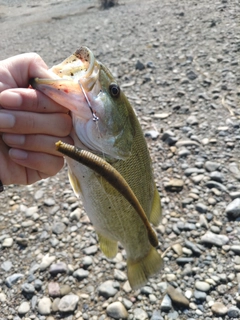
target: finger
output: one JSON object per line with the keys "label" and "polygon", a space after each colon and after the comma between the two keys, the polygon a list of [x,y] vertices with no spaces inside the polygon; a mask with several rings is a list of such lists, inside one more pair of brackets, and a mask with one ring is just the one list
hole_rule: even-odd
{"label": "finger", "polygon": [[[7,134],[3,134],[2,137],[3,141],[10,147],[29,151],[40,152],[46,153],[59,156],[63,155],[57,151],[56,150],[55,142],[59,141],[59,137],[44,135],[29,135]],[[73,140],[69,137],[64,137],[60,139],[62,140],[61,141],[71,144],[73,144]]]}
{"label": "finger", "polygon": [[57,113],[45,114],[29,112],[19,111],[15,111],[0,109],[0,132],[24,134],[45,134],[55,136],[63,137],[69,135],[72,127],[72,121],[71,117],[67,114],[61,113]]}
{"label": "finger", "polygon": [[34,152],[28,152],[18,149],[13,148],[9,150],[9,157],[16,163],[26,168],[26,184],[31,184],[38,180],[46,178],[54,175],[61,170],[62,166],[63,168],[64,161],[63,157],[60,157],[44,153]]}
{"label": "finger", "polygon": [[50,113],[59,112],[67,113],[69,110],[61,106],[57,103],[42,93],[36,90],[28,88],[28,89],[21,88],[17,89],[12,89],[6,90],[0,93],[0,105],[4,108],[14,110],[29,111],[33,112],[46,113]]}

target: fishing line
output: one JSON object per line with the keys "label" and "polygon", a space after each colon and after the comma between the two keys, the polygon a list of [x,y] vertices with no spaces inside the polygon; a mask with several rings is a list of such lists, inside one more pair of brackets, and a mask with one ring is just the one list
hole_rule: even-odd
{"label": "fishing line", "polygon": [[91,111],[93,117],[93,121],[95,122],[99,120],[99,119],[96,114],[93,110],[91,104],[85,91],[80,81],[78,81],[80,87],[83,93],[89,108]]}

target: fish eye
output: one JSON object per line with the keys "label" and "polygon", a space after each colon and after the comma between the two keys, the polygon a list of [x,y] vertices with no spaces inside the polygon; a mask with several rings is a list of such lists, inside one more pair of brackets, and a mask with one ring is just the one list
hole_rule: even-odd
{"label": "fish eye", "polygon": [[120,94],[120,88],[117,84],[113,83],[109,85],[109,90],[112,97],[118,97]]}

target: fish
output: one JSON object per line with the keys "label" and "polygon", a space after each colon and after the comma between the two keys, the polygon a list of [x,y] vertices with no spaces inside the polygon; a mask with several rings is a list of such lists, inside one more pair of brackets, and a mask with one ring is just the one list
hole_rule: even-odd
{"label": "fish", "polygon": [[68,156],[66,158],[70,183],[77,197],[81,197],[86,212],[98,236],[100,248],[107,258],[111,259],[115,257],[118,251],[118,241],[125,249],[127,260],[127,276],[131,287],[135,290],[146,284],[150,277],[158,273],[163,267],[163,260],[156,247],[158,243],[152,240],[147,225],[157,226],[161,222],[162,211],[160,197],[155,183],[151,159],[145,138],[139,121],[133,108],[108,68],[97,59],[89,48],[82,46],[61,63],[49,69],[49,78],[33,78],[30,83],[33,88],[40,91],[58,103],[69,109],[72,117],[73,127],[71,134],[76,150],[85,150],[99,157],[109,164],[129,186],[140,205],[143,211],[144,220],[139,214],[129,200],[122,194],[118,183],[114,186],[106,180],[106,173],[97,172],[85,164],[80,163]]}

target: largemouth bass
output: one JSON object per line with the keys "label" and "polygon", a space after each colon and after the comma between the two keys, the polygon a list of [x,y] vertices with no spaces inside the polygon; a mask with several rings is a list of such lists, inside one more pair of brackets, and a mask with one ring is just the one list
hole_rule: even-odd
{"label": "largemouth bass", "polygon": [[[31,85],[71,111],[73,122],[72,138],[76,147],[96,154],[113,166],[126,181],[134,193],[145,213],[147,220],[155,225],[159,224],[161,217],[161,209],[160,198],[154,180],[150,156],[142,130],[134,111],[129,102],[110,72],[103,64],[96,60],[92,52],[87,47],[82,47],[60,64],[52,67],[49,71],[49,79],[41,79],[37,78],[32,81]],[[108,258],[112,258],[116,255],[119,241],[127,253],[127,271],[129,283],[134,290],[143,286],[151,276],[155,274],[162,268],[163,262],[160,255],[149,239],[148,232],[146,225],[126,198],[100,175],[88,167],[77,162],[66,156],[69,170],[69,179],[76,195],[81,196],[86,211],[98,235],[101,250]]]}

